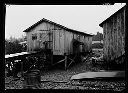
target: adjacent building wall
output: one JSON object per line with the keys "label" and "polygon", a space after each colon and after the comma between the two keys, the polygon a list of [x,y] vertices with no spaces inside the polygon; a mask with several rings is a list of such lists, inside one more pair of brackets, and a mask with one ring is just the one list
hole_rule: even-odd
{"label": "adjacent building wall", "polygon": [[103,42],[104,46],[103,49],[104,55],[104,59],[108,61],[112,60],[120,56],[124,53],[125,53],[125,8],[122,9],[122,10],[117,13],[105,22],[103,24],[103,33],[104,31],[103,35],[104,34],[103,38]]}

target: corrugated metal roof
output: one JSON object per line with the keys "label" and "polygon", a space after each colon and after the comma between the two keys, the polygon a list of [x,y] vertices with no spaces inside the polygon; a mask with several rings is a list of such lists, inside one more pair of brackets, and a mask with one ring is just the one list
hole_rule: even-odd
{"label": "corrugated metal roof", "polygon": [[103,25],[106,21],[110,20],[110,19],[121,11],[126,7],[126,5],[120,9],[108,18],[101,23],[100,22],[99,26],[103,27]]}
{"label": "corrugated metal roof", "polygon": [[66,30],[77,33],[86,35],[90,36],[94,36],[93,35],[82,32],[76,30],[70,29],[66,27],[51,21],[44,18],[42,19],[28,28],[22,32],[29,32],[30,30],[43,22],[47,22],[58,26]]}

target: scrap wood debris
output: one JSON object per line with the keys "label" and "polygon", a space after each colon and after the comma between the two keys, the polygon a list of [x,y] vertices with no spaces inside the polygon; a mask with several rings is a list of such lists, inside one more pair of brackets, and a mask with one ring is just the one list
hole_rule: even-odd
{"label": "scrap wood debris", "polygon": [[[99,66],[97,67],[93,67],[95,66],[91,65],[91,58],[94,57],[99,57],[101,56],[102,52],[101,54],[95,52],[91,54],[84,58],[84,61],[70,68],[65,71],[65,70],[58,69],[45,72],[42,72],[41,77],[41,89],[82,89],[93,90],[100,89],[98,90],[114,89],[116,91],[120,91],[125,89],[125,81],[118,81],[115,83],[108,82],[109,84],[107,87],[107,83],[106,83],[102,81],[96,81],[98,82],[90,81],[85,81],[81,82],[75,81],[70,81],[71,76],[75,75],[76,74],[82,73],[86,71],[98,71],[102,69],[103,68]],[[6,77],[5,84],[5,88],[8,89],[23,89],[23,79],[21,78],[18,80],[14,81],[13,77]],[[100,56],[98,56],[99,54]]]}

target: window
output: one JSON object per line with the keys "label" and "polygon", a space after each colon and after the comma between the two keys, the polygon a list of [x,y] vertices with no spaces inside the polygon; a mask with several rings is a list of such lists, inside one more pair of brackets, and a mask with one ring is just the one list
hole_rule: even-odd
{"label": "window", "polygon": [[37,38],[37,34],[32,34],[32,40],[36,40]]}

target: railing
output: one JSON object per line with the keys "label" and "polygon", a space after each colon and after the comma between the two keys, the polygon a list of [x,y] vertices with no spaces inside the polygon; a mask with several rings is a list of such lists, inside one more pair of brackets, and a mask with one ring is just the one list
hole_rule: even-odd
{"label": "railing", "polygon": [[[27,52],[20,52],[22,53],[18,53],[7,55],[5,55],[5,67],[8,71],[13,73],[14,75],[15,72],[14,70],[14,73],[12,72],[14,68],[20,70],[19,69],[21,70],[19,71],[23,73],[24,72],[23,69],[23,63],[24,65],[27,61],[27,59],[26,58],[30,56],[35,54],[36,52],[31,53]],[[20,68],[16,68],[15,68],[15,64],[19,64],[18,63],[20,64]],[[36,63],[32,64],[35,65],[35,64]],[[30,67],[32,67],[31,65]],[[9,74],[10,74],[10,73],[9,72]]]}

